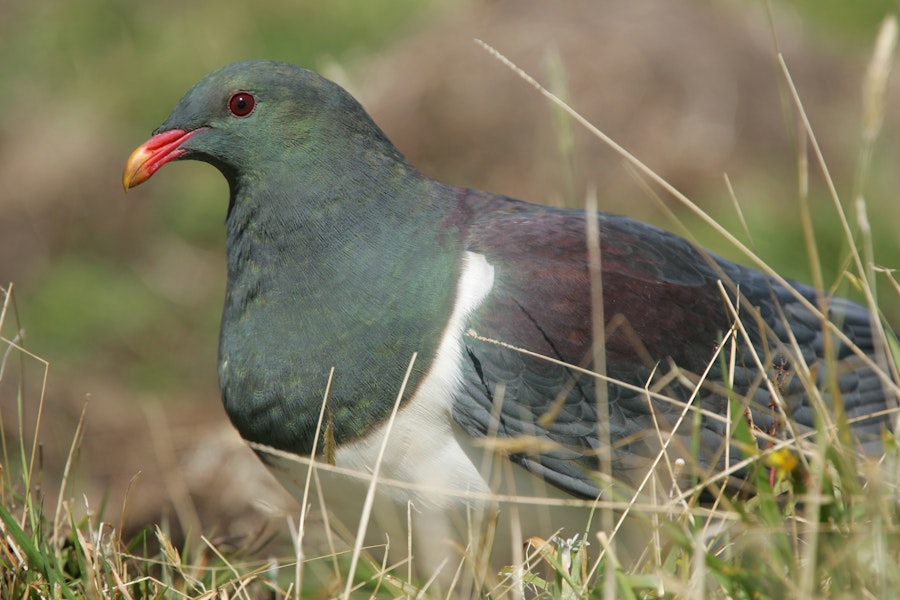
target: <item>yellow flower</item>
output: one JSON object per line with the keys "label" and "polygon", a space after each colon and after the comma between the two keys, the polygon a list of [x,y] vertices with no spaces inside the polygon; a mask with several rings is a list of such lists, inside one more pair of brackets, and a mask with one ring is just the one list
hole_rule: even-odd
{"label": "yellow flower", "polygon": [[798,466],[799,462],[796,456],[788,448],[782,448],[769,454],[766,458],[766,464],[775,470],[779,478],[783,478],[793,473]]}

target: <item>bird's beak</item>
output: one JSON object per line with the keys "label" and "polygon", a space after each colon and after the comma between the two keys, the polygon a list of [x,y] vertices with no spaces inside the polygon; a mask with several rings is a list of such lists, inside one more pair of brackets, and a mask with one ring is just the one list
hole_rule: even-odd
{"label": "bird's beak", "polygon": [[142,183],[148,179],[160,168],[168,162],[177,158],[188,151],[180,146],[199,130],[186,131],[179,129],[171,129],[157,134],[135,149],[126,162],[123,175],[123,184],[125,191]]}

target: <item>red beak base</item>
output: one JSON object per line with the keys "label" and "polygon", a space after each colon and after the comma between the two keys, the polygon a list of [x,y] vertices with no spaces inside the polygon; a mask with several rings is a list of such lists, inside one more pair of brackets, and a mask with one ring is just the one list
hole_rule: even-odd
{"label": "red beak base", "polygon": [[123,184],[125,191],[142,183],[148,179],[160,168],[168,162],[184,154],[187,150],[180,146],[199,130],[186,131],[178,129],[173,129],[156,134],[133,151],[126,162],[123,175]]}

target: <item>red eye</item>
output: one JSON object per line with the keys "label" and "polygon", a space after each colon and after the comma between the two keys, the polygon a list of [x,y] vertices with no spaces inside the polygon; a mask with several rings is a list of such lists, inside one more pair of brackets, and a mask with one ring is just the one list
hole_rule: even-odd
{"label": "red eye", "polygon": [[234,116],[241,117],[247,116],[253,111],[255,104],[255,99],[251,93],[240,91],[233,94],[230,98],[228,102],[229,109]]}

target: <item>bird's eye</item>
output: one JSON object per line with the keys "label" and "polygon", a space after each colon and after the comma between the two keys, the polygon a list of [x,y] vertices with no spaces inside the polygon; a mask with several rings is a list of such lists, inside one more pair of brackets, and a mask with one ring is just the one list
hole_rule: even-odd
{"label": "bird's eye", "polygon": [[229,109],[232,114],[237,117],[246,117],[253,111],[255,104],[255,100],[253,95],[247,92],[240,91],[231,95],[228,104]]}

